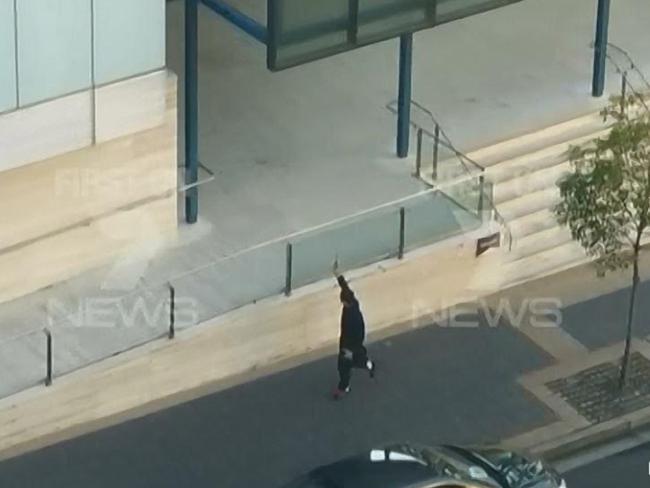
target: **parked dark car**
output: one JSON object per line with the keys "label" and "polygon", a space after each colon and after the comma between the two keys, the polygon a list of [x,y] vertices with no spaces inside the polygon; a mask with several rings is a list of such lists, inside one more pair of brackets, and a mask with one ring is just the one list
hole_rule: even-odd
{"label": "parked dark car", "polygon": [[465,448],[448,445],[430,447],[404,443],[373,449],[364,453],[314,470],[284,486],[283,488],[566,488],[565,482],[555,470],[538,460],[530,460],[518,454],[494,448]]}

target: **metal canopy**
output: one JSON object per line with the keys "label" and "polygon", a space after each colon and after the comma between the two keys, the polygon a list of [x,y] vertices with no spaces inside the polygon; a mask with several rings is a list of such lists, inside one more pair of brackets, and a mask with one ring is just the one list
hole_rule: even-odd
{"label": "metal canopy", "polygon": [[299,65],[374,43],[414,32],[521,1],[517,0],[309,0],[267,0],[268,25],[267,30],[267,65],[270,70],[276,71]]}
{"label": "metal canopy", "polygon": [[[185,94],[186,106],[185,128],[186,132],[185,162],[186,172],[186,220],[190,223],[196,222],[198,217],[198,170],[200,166],[198,155],[198,4],[202,3],[262,43],[267,46],[267,65],[270,70],[278,71],[395,37],[400,38],[397,140],[397,153],[399,157],[407,157],[409,148],[413,32],[523,1],[519,0],[267,0],[267,26],[229,4],[227,0],[185,0],[186,70]],[[598,0],[598,11],[594,66],[593,91],[594,97],[603,94],[610,0]]]}

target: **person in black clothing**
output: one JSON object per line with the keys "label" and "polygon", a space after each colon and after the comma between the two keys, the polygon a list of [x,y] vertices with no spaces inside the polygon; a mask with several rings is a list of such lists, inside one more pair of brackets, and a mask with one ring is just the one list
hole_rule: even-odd
{"label": "person in black clothing", "polygon": [[364,346],[365,334],[365,323],[358,301],[343,275],[338,272],[338,265],[335,261],[333,271],[340,287],[340,300],[343,306],[341,318],[341,325],[338,362],[339,382],[338,386],[334,393],[334,398],[338,399],[350,391],[351,368],[367,369],[373,379],[375,374],[375,363],[370,359]]}

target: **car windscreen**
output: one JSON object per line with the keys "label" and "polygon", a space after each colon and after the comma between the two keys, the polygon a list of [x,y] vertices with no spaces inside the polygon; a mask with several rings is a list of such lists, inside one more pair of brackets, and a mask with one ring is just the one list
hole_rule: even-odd
{"label": "car windscreen", "polygon": [[552,488],[559,484],[559,477],[553,470],[548,468],[540,461],[531,461],[516,453],[494,448],[481,448],[479,449],[474,449],[468,455],[481,461],[483,465],[491,472],[490,468],[497,472],[502,484],[509,488]]}
{"label": "car windscreen", "polygon": [[436,458],[450,467],[456,474],[456,478],[462,479],[468,481],[472,480],[479,481],[484,484],[498,488],[503,488],[503,485],[491,474],[485,471],[482,466],[477,465],[468,458],[461,455],[460,453],[445,447],[439,447],[435,448],[425,448],[431,458]]}

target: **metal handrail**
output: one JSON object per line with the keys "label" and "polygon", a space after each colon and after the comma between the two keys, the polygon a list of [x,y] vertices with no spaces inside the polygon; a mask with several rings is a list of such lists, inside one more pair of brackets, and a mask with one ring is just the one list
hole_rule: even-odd
{"label": "metal handrail", "polygon": [[[650,82],[634,61],[630,54],[625,50],[617,45],[610,42],[608,42],[607,45],[623,55],[627,60],[630,64],[630,69],[634,70],[638,74],[648,90],[650,90]],[[608,52],[608,58],[616,65],[616,63],[612,60]]]}
{"label": "metal handrail", "polygon": [[[466,171],[471,173],[471,171],[464,162],[469,163],[482,173],[485,169],[484,167],[474,160],[468,157],[463,153],[457,150],[444,130],[431,111],[416,101],[412,100],[411,104],[424,112],[431,119],[434,130],[433,132],[411,120],[410,125],[432,139],[452,152],[459,160]],[[397,114],[397,101],[395,100],[386,105],[386,108],[394,114]],[[438,136],[435,135],[436,128],[445,140],[440,140]]]}
{"label": "metal handrail", "polygon": [[[415,122],[411,120],[411,126],[417,129],[419,133],[423,133],[432,138],[438,143],[450,150],[458,158],[466,172],[471,174],[471,171],[464,162],[470,163],[482,173],[485,173],[485,167],[456,148],[447,134],[441,126],[432,112],[417,101],[411,100],[411,104],[416,107],[429,116],[433,124],[435,132],[439,133],[444,138],[442,142],[437,136]],[[496,205],[491,195],[486,195],[492,210],[493,218],[505,231],[505,239],[508,245],[508,250],[511,251],[513,244],[513,235],[509,224],[496,207]],[[386,108],[393,113],[397,115],[397,101],[395,100],[387,104]],[[437,184],[436,188],[440,189]]]}
{"label": "metal handrail", "polygon": [[[177,192],[181,193],[193,188],[200,186],[215,180],[216,177],[213,171],[212,171],[206,166],[200,162],[198,164],[199,168],[208,174],[208,176],[193,183],[189,184],[185,184],[177,188]],[[176,167],[179,169],[185,169],[185,165],[180,165]]]}
{"label": "metal handrail", "polygon": [[[322,230],[356,220],[370,214],[394,207],[398,208],[409,201],[417,199],[471,179],[473,176],[465,176],[454,181],[447,182],[436,189],[428,189],[412,194],[342,217],[298,231],[265,241],[220,258],[173,275],[160,281],[150,282],[143,280],[134,288],[126,292],[119,297],[121,301],[140,294],[154,293],[169,289],[173,288],[173,283],[204,270],[233,260],[264,247],[284,242],[288,242]],[[42,333],[42,328],[27,331],[4,341],[0,341],[0,345],[21,339],[32,334]],[[67,321],[70,316],[64,316],[55,320],[48,314],[48,320],[50,327],[62,320]],[[169,336],[174,336],[172,331]]]}
{"label": "metal handrail", "polygon": [[[203,270],[235,259],[264,247],[284,242],[288,243],[304,236],[346,223],[389,208],[399,208],[409,201],[430,195],[470,180],[476,178],[476,175],[464,175],[458,178],[443,183],[434,188],[428,189],[409,195],[342,217],[298,231],[291,233],[254,245],[231,254],[166,278],[162,281],[151,283],[139,283],[137,287],[119,297],[120,301],[141,293],[151,293],[157,290],[169,289],[171,299],[173,303],[175,293],[173,283]],[[171,315],[170,322],[169,337],[174,338],[174,319]],[[43,331],[38,329],[19,335],[18,339],[29,334]],[[51,326],[53,322],[52,317],[48,315]],[[69,319],[66,315],[63,320]]]}
{"label": "metal handrail", "polygon": [[[511,227],[506,220],[498,210],[492,196],[486,194],[489,203],[493,213],[494,219],[499,225],[503,227],[506,233],[506,239],[508,243],[508,250],[511,251],[513,244],[513,237]],[[482,169],[483,173],[486,169],[460,151],[455,148],[455,147],[444,131],[440,128],[440,132],[447,141],[459,158],[464,158]]]}
{"label": "metal handrail", "polygon": [[[610,53],[607,49],[606,56],[607,60],[613,65],[616,70],[616,72],[622,76],[623,94],[628,87],[641,103],[646,112],[650,113],[650,109],[646,102],[646,96],[643,96],[634,86],[634,85],[627,76],[628,70],[629,69],[633,70],[640,78],[648,91],[650,91],[650,82],[634,61],[630,54],[624,49],[608,41],[607,46],[613,49],[624,56],[630,65],[628,69],[623,68],[619,63]],[[595,49],[595,43],[592,41],[589,45],[591,49]]]}

